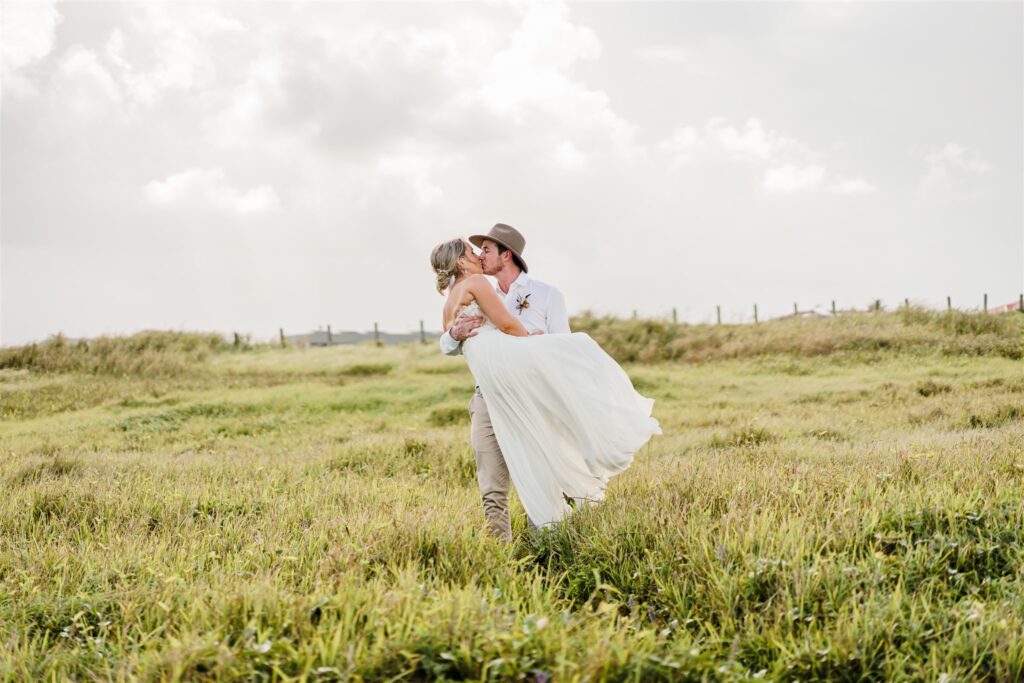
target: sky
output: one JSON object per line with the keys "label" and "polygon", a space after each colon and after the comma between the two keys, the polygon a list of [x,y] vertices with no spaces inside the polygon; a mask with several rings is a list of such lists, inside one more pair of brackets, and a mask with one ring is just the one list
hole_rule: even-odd
{"label": "sky", "polygon": [[562,288],[571,313],[632,315],[712,322],[718,304],[725,322],[750,321],[755,302],[763,319],[799,308],[865,307],[872,301],[977,307],[1015,302],[1024,285],[1024,2],[975,2],[227,3],[5,2],[0,5],[0,345],[19,345],[61,332],[74,338],[157,329],[240,332],[259,340],[316,329],[405,331],[439,327],[442,304],[428,262],[432,246],[449,238],[487,232],[496,221],[514,225],[525,237],[530,275]]}

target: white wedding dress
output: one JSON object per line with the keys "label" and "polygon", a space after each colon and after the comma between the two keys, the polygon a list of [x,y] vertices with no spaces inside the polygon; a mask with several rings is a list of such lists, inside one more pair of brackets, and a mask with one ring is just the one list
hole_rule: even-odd
{"label": "white wedding dress", "polygon": [[[602,501],[609,478],[630,466],[634,455],[654,434],[662,434],[659,424],[651,415],[654,401],[637,393],[625,371],[586,333],[557,334],[516,337],[502,333],[486,318],[477,335],[462,342],[464,356],[485,400],[495,434],[515,488],[529,518],[539,527],[557,522],[571,512],[566,495],[578,506]],[[462,309],[469,314],[484,316],[476,301]]]}

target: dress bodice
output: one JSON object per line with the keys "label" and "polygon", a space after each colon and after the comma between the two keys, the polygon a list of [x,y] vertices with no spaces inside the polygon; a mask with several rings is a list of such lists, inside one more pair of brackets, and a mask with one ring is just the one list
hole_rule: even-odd
{"label": "dress bodice", "polygon": [[480,316],[484,318],[484,325],[478,329],[491,328],[495,328],[495,327],[488,317],[484,314],[477,301],[474,298],[470,303],[465,305],[459,312],[458,314],[463,314],[473,316]]}

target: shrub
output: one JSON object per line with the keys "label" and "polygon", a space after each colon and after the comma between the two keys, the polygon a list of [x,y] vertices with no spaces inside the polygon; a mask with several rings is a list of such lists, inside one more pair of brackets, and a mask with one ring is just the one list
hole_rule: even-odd
{"label": "shrub", "polygon": [[967,428],[990,428],[999,427],[1007,423],[1024,419],[1024,408],[1014,405],[1005,405],[985,415],[971,414],[967,420]]}
{"label": "shrub", "polygon": [[11,483],[19,485],[31,484],[47,478],[57,479],[71,476],[79,473],[83,467],[81,461],[58,454],[47,460],[25,467],[10,479]]}
{"label": "shrub", "polygon": [[469,422],[470,420],[469,412],[465,406],[442,406],[431,411],[429,418],[430,424],[437,427],[441,427]]}
{"label": "shrub", "polygon": [[929,397],[941,393],[949,393],[952,389],[951,385],[938,383],[931,380],[928,380],[917,385],[916,390],[918,394],[925,397]]}
{"label": "shrub", "polygon": [[380,376],[389,374],[394,369],[391,364],[384,363],[380,364],[356,364],[341,370],[340,374],[351,377],[357,377]]}
{"label": "shrub", "polygon": [[728,435],[724,436],[715,435],[711,440],[709,444],[712,448],[733,447],[748,447],[778,441],[779,437],[765,429],[758,427],[747,427],[731,431]]}
{"label": "shrub", "polygon": [[573,331],[587,333],[619,362],[646,362],[669,361],[700,362],[768,356],[812,357],[848,354],[856,356],[901,353],[965,356],[993,356],[1017,359],[1024,358],[1024,316],[959,312],[941,313],[911,308],[889,313],[849,313],[825,319],[791,318],[767,321],[757,325],[705,325],[673,324],[650,320],[624,320],[611,317],[598,317],[588,312],[572,318]]}
{"label": "shrub", "polygon": [[197,333],[146,331],[123,337],[101,337],[89,340],[83,339],[71,342],[59,334],[41,343],[0,350],[0,368],[26,369],[37,372],[54,373],[78,371],[99,375],[172,375],[194,370],[196,364],[203,361],[211,354],[228,350],[232,348],[220,335]]}

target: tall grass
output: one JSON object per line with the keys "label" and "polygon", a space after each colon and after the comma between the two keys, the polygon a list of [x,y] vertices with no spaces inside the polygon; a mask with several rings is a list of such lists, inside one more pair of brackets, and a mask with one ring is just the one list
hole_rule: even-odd
{"label": "tall grass", "polygon": [[[1001,352],[978,353],[962,339],[990,342],[1013,333],[981,322],[952,325],[911,312],[855,320],[858,333],[875,339],[918,335],[870,352],[840,345],[817,354],[791,335],[835,335],[834,321],[781,321],[737,331],[730,351],[694,344],[688,363],[653,361],[625,365],[636,386],[654,399],[663,431],[611,485],[603,505],[579,510],[562,525],[539,533],[527,530],[522,507],[513,496],[513,543],[506,547],[485,535],[465,410],[474,386],[462,359],[442,357],[433,345],[229,352],[222,346],[164,352],[177,360],[127,375],[97,373],[84,361],[67,371],[54,361],[9,366],[0,377],[0,511],[0,680],[621,681],[750,680],[1024,680],[1024,367]],[[629,335],[656,323],[600,321],[628,340],[616,354],[652,343]],[[680,328],[676,341],[730,330]],[[183,358],[192,358],[179,375],[163,374]]]}
{"label": "tall grass", "polygon": [[944,313],[912,308],[889,313],[850,313],[827,319],[779,319],[756,325],[701,325],[675,324],[658,320],[625,320],[612,317],[597,317],[588,313],[572,318],[572,330],[590,333],[613,357],[623,362],[646,362],[669,361],[696,362],[774,355],[809,357],[842,354],[869,356],[887,353],[992,356],[1016,359],[1024,358],[1024,315],[990,315],[957,311]]}

